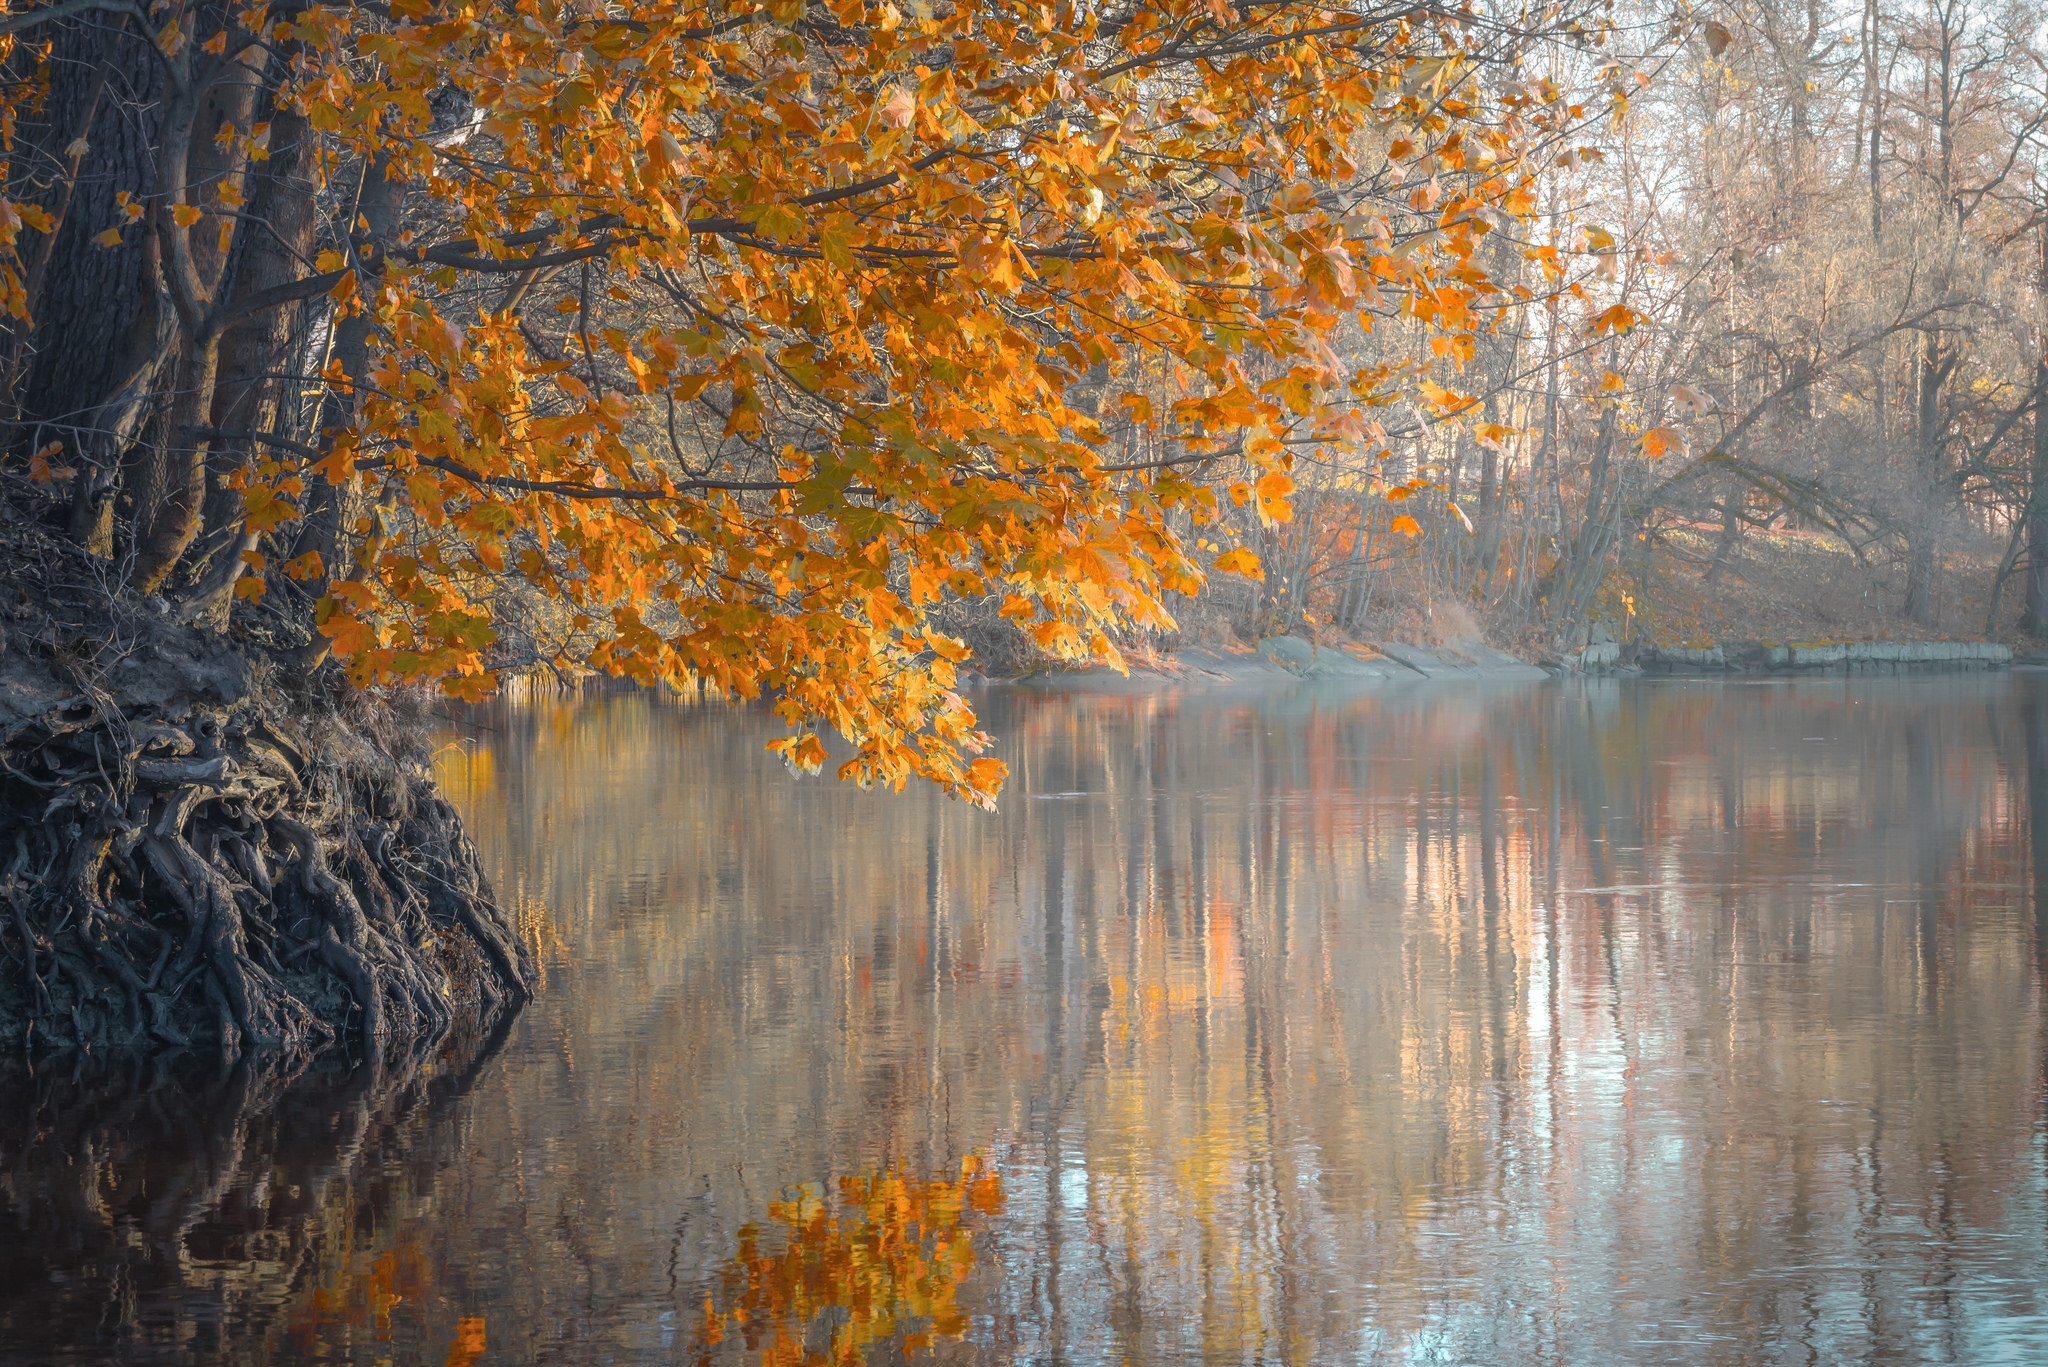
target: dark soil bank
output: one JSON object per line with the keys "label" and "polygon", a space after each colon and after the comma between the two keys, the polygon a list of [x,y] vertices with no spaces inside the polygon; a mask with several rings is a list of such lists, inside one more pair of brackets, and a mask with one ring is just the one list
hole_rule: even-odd
{"label": "dark soil bank", "polygon": [[110,586],[111,570],[85,556],[49,555],[50,542],[16,533],[0,546],[0,1049],[31,1064],[55,1050],[101,1055],[176,1050],[308,1053],[345,1040],[370,1053],[433,1042],[453,1025],[526,998],[532,978],[530,957],[492,890],[457,814],[431,783],[420,739],[328,673],[286,681],[256,645],[174,622],[162,604]]}

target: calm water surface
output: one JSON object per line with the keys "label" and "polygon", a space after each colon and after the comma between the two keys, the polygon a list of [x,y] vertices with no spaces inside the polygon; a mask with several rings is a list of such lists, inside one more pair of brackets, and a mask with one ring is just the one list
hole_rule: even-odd
{"label": "calm water surface", "polygon": [[547,970],[546,991],[497,1038],[457,1041],[426,1067],[95,1083],[38,1078],[0,1132],[0,1360],[495,1363],[869,1362],[1142,1363],[2048,1362],[2048,901],[2048,679],[2016,675],[1927,681],[1595,684],[1363,697],[983,698],[1014,775],[999,812],[791,778],[764,751],[765,715],[628,700],[480,712],[442,758],[503,895],[519,902]]}

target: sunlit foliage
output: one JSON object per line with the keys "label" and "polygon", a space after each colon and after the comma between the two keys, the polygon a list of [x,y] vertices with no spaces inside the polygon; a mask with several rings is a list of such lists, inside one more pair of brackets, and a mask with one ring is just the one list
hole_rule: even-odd
{"label": "sunlit foliage", "polygon": [[[1265,523],[1289,518],[1296,462],[1385,439],[1371,412],[1416,390],[1426,366],[1459,366],[1516,295],[1491,280],[1478,245],[1530,216],[1529,153],[1587,116],[1565,89],[1518,75],[1533,41],[1601,42],[1598,3],[1580,11],[1160,0],[1110,7],[918,0],[428,3],[227,9],[162,0],[155,43],[188,97],[260,69],[308,146],[326,224],[297,281],[215,308],[195,251],[230,251],[246,176],[161,154],[157,190],[103,230],[110,248],[152,232],[184,331],[173,422],[199,444],[169,518],[139,532],[138,585],[152,591],[194,542],[206,442],[247,444],[243,600],[272,595],[287,576],[360,684],[433,678],[461,697],[487,692],[505,663],[604,670],[644,682],[774,696],[793,733],[776,747],[800,771],[825,764],[821,725],[855,743],[842,776],[897,785],[916,775],[986,803],[1003,775],[954,685],[969,648],[929,616],[947,599],[989,597],[1051,658],[1117,660],[1120,628],[1169,626],[1167,594],[1197,592],[1210,569],[1259,576],[1249,548],[1197,559],[1193,535],[1227,496]],[[229,319],[304,300],[325,312],[301,361],[330,395],[315,440],[206,428],[214,352]],[[1434,338],[1421,354],[1358,360],[1357,336],[1398,313]],[[228,166],[261,165],[273,127],[227,120],[213,133]],[[322,506],[348,510],[326,542],[284,534]],[[508,661],[502,644],[514,620],[529,658]]]}

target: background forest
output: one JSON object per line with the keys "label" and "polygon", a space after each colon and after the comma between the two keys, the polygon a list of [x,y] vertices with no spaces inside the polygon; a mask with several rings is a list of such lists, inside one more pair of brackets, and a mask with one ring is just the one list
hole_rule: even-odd
{"label": "background forest", "polygon": [[[1287,526],[1236,528],[1281,571],[1230,605],[1245,634],[1336,625],[1363,635],[1457,637],[1478,628],[1536,652],[1565,649],[1599,630],[1671,645],[1746,639],[2048,633],[2048,424],[2038,416],[2048,374],[2042,329],[2048,278],[2048,59],[2040,10],[2029,4],[1785,4],[1768,0],[1712,8],[1587,147],[1540,165],[1540,212],[1525,251],[1502,254],[1495,269],[1541,299],[1478,339],[1474,357],[1433,361],[1439,387],[1384,417],[1384,452],[1314,466]],[[1388,327],[1361,343],[1429,360],[1419,335]],[[1548,75],[1561,85],[1584,79],[1561,48]],[[1588,279],[1565,276],[1575,251],[1594,254]],[[1394,535],[1414,515],[1424,537]]]}
{"label": "background forest", "polygon": [[[1763,2],[1707,7],[1615,117],[1537,169],[1539,212],[1523,251],[1497,241],[1496,273],[1536,295],[1536,303],[1478,336],[1471,357],[1433,357],[1419,329],[1387,326],[1357,344],[1428,366],[1435,385],[1382,416],[1383,446],[1308,467],[1291,523],[1268,527],[1240,512],[1234,529],[1278,570],[1254,589],[1224,590],[1230,623],[1245,636],[1336,627],[1364,636],[1453,639],[1479,631],[1537,653],[1567,650],[1592,631],[1676,645],[1747,639],[2048,634],[2048,519],[2038,501],[2048,469],[2043,322],[2048,279],[2048,55],[2038,8],[1957,0],[1856,6]],[[1586,80],[1568,47],[1544,54],[1560,86]]]}

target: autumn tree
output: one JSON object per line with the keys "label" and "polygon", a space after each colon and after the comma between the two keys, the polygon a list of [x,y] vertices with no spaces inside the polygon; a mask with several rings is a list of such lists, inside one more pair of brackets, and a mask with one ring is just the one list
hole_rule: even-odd
{"label": "autumn tree", "polygon": [[[146,635],[223,667],[253,661],[281,693],[326,690],[330,653],[356,689],[427,680],[476,698],[510,667],[595,668],[647,683],[771,698],[792,732],[777,748],[797,770],[821,768],[828,729],[854,746],[841,775],[896,786],[915,776],[987,803],[1003,775],[955,685],[967,646],[933,622],[944,602],[987,596],[1053,655],[1116,661],[1119,630],[1167,622],[1166,594],[1197,592],[1209,571],[1257,576],[1249,550],[1197,559],[1189,535],[1232,504],[1283,522],[1299,463],[1354,443],[1416,372],[1388,359],[1349,360],[1332,339],[1396,312],[1459,352],[1517,300],[1488,274],[1480,246],[1530,213],[1525,156],[1587,109],[1515,78],[1535,44],[1604,42],[1599,12],[1190,0],[1111,7],[840,3],[227,5],[196,0],[59,0],[6,14],[4,430],[23,603],[76,595],[113,628],[39,618],[40,660],[81,697],[11,722],[10,821],[76,788],[81,838],[54,847],[23,825],[27,1016],[106,995],[173,1035],[181,1008],[219,1016],[224,1039],[294,1038],[308,1031],[309,972],[340,984],[366,1035],[445,1017],[416,952],[438,926],[463,931],[506,991],[522,989],[518,955],[446,807],[418,777],[396,782],[363,737],[355,768],[240,715],[251,689],[194,680],[143,727],[114,670]],[[136,973],[103,995],[38,926],[97,935],[93,961],[122,965],[175,941],[178,978]],[[407,842],[463,867],[465,896],[444,904]],[[288,890],[306,916],[255,914]]]}

